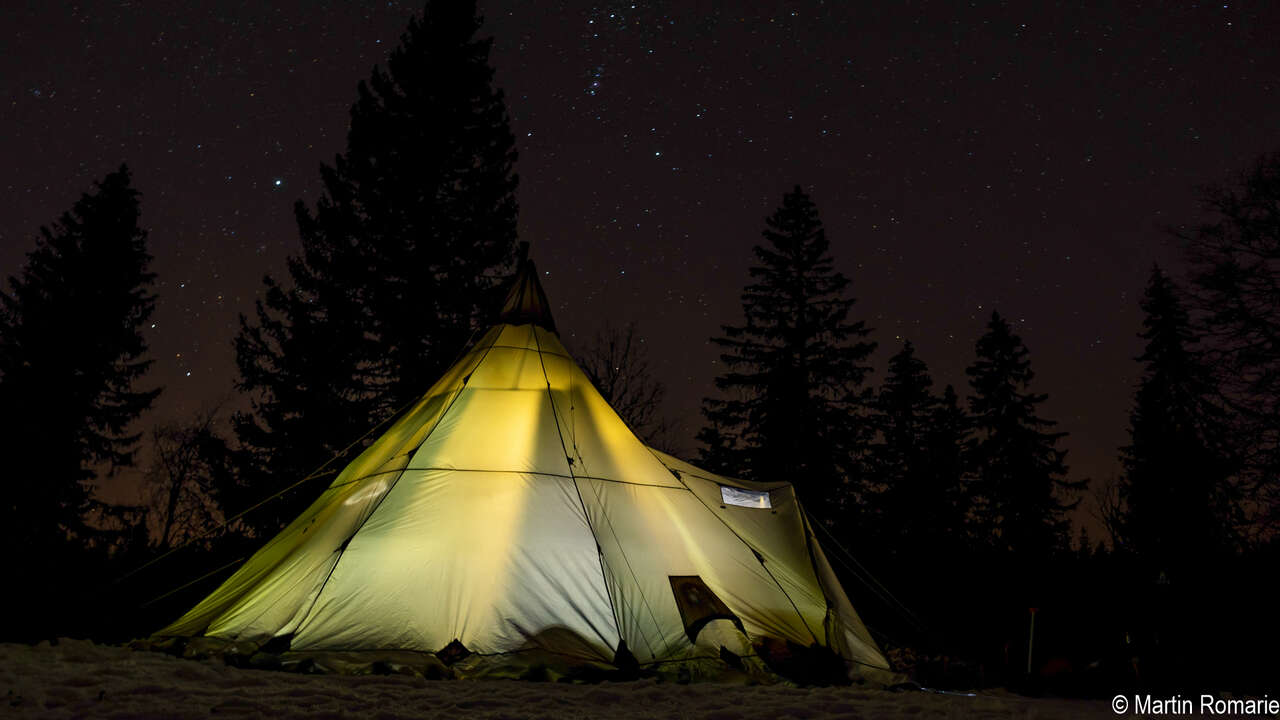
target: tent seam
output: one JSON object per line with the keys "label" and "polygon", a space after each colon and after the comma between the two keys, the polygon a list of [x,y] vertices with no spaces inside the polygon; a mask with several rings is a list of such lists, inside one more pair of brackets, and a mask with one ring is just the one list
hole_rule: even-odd
{"label": "tent seam", "polygon": [[[615,624],[615,631],[621,644],[624,640],[618,610],[609,587],[608,576],[598,538],[583,499],[579,485],[573,471],[572,460],[569,456],[560,427],[556,406],[537,333],[537,326],[533,326],[532,333],[550,404],[558,436],[567,462],[568,478],[572,480],[589,531],[597,547],[597,556],[605,592]],[[570,382],[572,382],[572,372],[570,372]],[[572,404],[572,389],[570,395]]]}
{"label": "tent seam", "polygon": [[[411,469],[406,467],[400,473],[390,484],[385,492],[378,499],[374,506],[338,549],[338,555],[307,610],[298,623],[292,635],[296,637],[304,628],[324,590],[348,548],[351,542],[394,490],[406,470]],[[441,413],[436,422],[423,438],[422,443],[425,443],[440,426],[447,415],[452,409],[466,388],[471,375],[484,361],[493,345],[487,346],[470,373],[464,376],[453,397]]]}
{"label": "tent seam", "polygon": [[[620,644],[624,642],[620,619],[608,578],[609,574],[606,568],[601,547],[581,493],[581,489],[571,463],[568,469],[588,528],[597,547],[597,556],[605,592],[615,624],[615,630]],[[569,374],[569,388],[571,433],[575,457],[583,463],[584,470],[586,464],[578,447],[576,435],[576,406],[573,393],[573,375],[572,370]],[[549,397],[552,403],[553,416],[556,414],[554,399],[550,394],[549,378],[546,373],[545,365],[542,361],[542,352],[534,329],[535,346],[539,349],[539,358],[548,387]],[[561,436],[562,448],[564,443]]]}
{"label": "tent seam", "polygon": [[[568,470],[578,493],[584,516],[587,520],[588,526],[597,545],[597,551],[602,569],[602,579],[605,583],[605,588],[615,619],[615,623],[620,642],[624,642],[620,619],[617,613],[617,607],[608,587],[608,580],[605,574],[603,553],[599,545],[600,541],[590,520],[589,513],[582,498],[577,479],[573,474],[573,461],[569,454],[560,425],[555,402],[541,349],[540,342],[537,336],[536,326],[533,331],[533,336],[545,382],[556,428],[567,463]],[[612,530],[612,525],[603,511],[603,503],[600,503],[602,510],[602,516],[609,525],[615,541],[633,579],[639,587],[639,581],[617,538],[616,531]],[[655,626],[661,635],[661,626],[641,591],[641,598]],[[656,657],[652,647],[649,643],[647,638],[643,638],[648,646],[650,653]],[[596,502],[600,502],[598,494]],[[572,370],[569,377],[572,378]],[[575,452],[576,448],[576,437],[575,439]]]}
{"label": "tent seam", "polygon": [[761,567],[791,605],[802,625],[813,639],[815,643],[819,642],[816,634],[805,619],[798,606],[768,567],[760,553],[717,513],[695,492],[686,484],[677,471],[671,470],[646,444],[644,447],[651,453],[656,460],[674,474],[677,480],[708,511],[756,557]]}

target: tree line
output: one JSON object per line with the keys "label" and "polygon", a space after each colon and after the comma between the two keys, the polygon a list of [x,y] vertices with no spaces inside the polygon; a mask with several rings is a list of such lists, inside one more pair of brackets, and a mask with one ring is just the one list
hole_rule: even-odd
{"label": "tree line", "polygon": [[[491,317],[516,252],[516,146],[473,3],[433,3],[411,22],[387,61],[358,86],[345,151],[319,169],[325,190],[314,206],[295,204],[301,247],[282,275],[265,275],[262,296],[235,336],[236,391],[249,401],[225,423],[216,409],[151,431],[147,507],[108,506],[94,498],[93,479],[135,465],[143,438],[133,428],[162,390],[146,385],[147,349],[142,330],[157,302],[137,191],[125,166],[107,175],[42,234],[0,298],[0,405],[10,419],[3,439],[13,478],[0,525],[32,590],[29,615],[4,633],[14,638],[68,631],[69,605],[89,579],[126,598],[110,609],[127,616],[144,599],[235,560],[294,518],[322,484],[364,448],[361,441],[425,390]],[[1230,184],[1205,190],[1206,222],[1171,231],[1186,246],[1189,272],[1182,283],[1153,267],[1142,299],[1144,348],[1119,478],[1093,487],[1108,545],[1070,536],[1069,514],[1086,494],[1086,482],[1069,478],[1062,432],[1043,412],[1029,350],[1007,317],[994,312],[974,347],[967,388],[938,388],[908,339],[891,356],[883,381],[873,383],[874,328],[857,318],[854,281],[839,271],[813,198],[797,185],[766,220],[741,297],[743,319],[716,334],[723,369],[703,407],[699,461],[709,469],[745,479],[792,481],[816,525],[851,556],[851,595],[885,598],[907,622],[886,620],[877,631],[886,646],[960,648],[971,657],[1008,656],[1024,638],[1010,620],[1022,607],[1050,606],[1121,575],[1136,595],[1157,597],[1168,618],[1133,622],[1134,635],[1167,636],[1177,610],[1205,600],[1196,581],[1227,564],[1274,556],[1280,493],[1280,210],[1280,155],[1268,155]],[[672,431],[655,410],[662,397],[632,328],[610,331],[578,353],[594,383],[650,442],[661,442]],[[109,583],[119,575],[180,547],[191,560],[125,585]],[[100,632],[101,618],[79,621]]]}
{"label": "tree line", "polygon": [[[701,462],[713,470],[754,480],[788,480],[839,550],[854,548],[845,567],[852,594],[880,607],[879,641],[912,654],[929,647],[947,664],[951,653],[968,656],[989,680],[1028,682],[1022,661],[1036,668],[1027,616],[1044,609],[1056,635],[1043,648],[1108,663],[1107,683],[1154,682],[1180,687],[1205,679],[1199,658],[1230,648],[1255,661],[1261,655],[1229,634],[1209,638],[1185,630],[1185,618],[1212,610],[1231,617],[1269,616],[1252,595],[1228,592],[1229,572],[1264,572],[1275,559],[1277,496],[1280,303],[1280,155],[1268,155],[1232,184],[1204,190],[1208,223],[1172,231],[1187,249],[1189,270],[1182,286],[1157,265],[1151,268],[1141,301],[1143,346],[1129,421],[1129,442],[1118,450],[1119,476],[1094,483],[1095,517],[1108,542],[1094,543],[1083,525],[1073,539],[1069,514],[1088,498],[1089,479],[1070,479],[1060,429],[1041,410],[1048,396],[1036,390],[1030,352],[1012,323],[996,311],[975,343],[964,401],[950,384],[939,391],[910,339],[902,340],[877,388],[872,382],[873,330],[854,317],[853,283],[836,268],[815,204],[800,186],[788,193],[765,225],[741,300],[744,321],[714,338],[724,370],[715,380],[720,395],[704,400]],[[1250,629],[1275,634],[1275,624],[1266,620]]]}
{"label": "tree line", "polygon": [[829,524],[861,528],[857,534],[882,540],[887,551],[904,559],[944,543],[986,546],[1017,555],[1042,556],[1066,546],[1066,514],[1076,503],[1068,497],[1084,485],[1066,480],[1065,452],[1056,447],[1065,433],[1051,431],[1055,423],[1040,417],[1039,408],[1047,396],[1033,392],[1029,351],[1008,320],[995,311],[975,347],[976,359],[967,371],[971,395],[964,405],[951,385],[936,393],[927,367],[908,338],[889,360],[887,375],[879,388],[871,387],[868,360],[877,347],[865,322],[852,320],[851,280],[836,269],[815,202],[797,185],[765,222],[764,243],[753,248],[757,260],[742,298],[744,325],[727,325],[715,339],[725,371],[715,379],[722,396],[705,400],[700,461],[713,470],[754,480],[785,479],[794,483],[801,494]]}

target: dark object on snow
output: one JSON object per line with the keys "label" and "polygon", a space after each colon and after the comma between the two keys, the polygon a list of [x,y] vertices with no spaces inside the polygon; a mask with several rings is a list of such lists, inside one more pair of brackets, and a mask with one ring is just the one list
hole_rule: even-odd
{"label": "dark object on snow", "polygon": [[274,637],[262,645],[259,649],[259,652],[278,655],[287,652],[291,649],[292,633]]}
{"label": "dark object on snow", "polygon": [[458,639],[455,639],[435,654],[437,658],[447,666],[451,666],[472,654]]}
{"label": "dark object on snow", "polygon": [[613,660],[613,665],[621,672],[634,674],[640,672],[640,666],[638,661],[627,646],[625,640],[620,641]]}
{"label": "dark object on snow", "polygon": [[788,641],[784,642],[771,638],[755,646],[758,655],[773,672],[801,686],[818,686],[849,685],[850,680],[846,663],[830,649],[816,644],[807,647]]}
{"label": "dark object on snow", "polygon": [[746,671],[741,657],[728,649],[722,645],[719,651],[719,656],[721,660],[734,669]]}

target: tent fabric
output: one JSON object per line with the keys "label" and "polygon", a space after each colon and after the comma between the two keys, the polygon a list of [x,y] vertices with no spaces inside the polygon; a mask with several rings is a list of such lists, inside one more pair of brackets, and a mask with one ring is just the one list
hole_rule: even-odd
{"label": "tent fabric", "polygon": [[[787,482],[754,483],[721,477],[643,445],[596,390],[552,330],[546,298],[529,263],[508,300],[505,316],[534,322],[504,322],[489,330],[424,396],[338,475],[313,504],[212,593],[156,636],[195,636],[261,643],[286,637],[291,651],[439,651],[456,640],[472,652],[488,656],[535,648],[594,661],[610,663],[622,642],[642,665],[705,654],[685,632],[671,577],[696,576],[733,613],[748,636],[827,646],[851,663],[878,668],[889,666],[843,593]],[[768,493],[771,509],[721,504],[721,486]]]}
{"label": "tent fabric", "polygon": [[555,332],[556,328],[550,310],[550,304],[537,278],[536,266],[527,258],[528,246],[522,242],[521,250],[522,258],[521,271],[517,274],[498,318],[499,322],[512,325],[534,324]]}

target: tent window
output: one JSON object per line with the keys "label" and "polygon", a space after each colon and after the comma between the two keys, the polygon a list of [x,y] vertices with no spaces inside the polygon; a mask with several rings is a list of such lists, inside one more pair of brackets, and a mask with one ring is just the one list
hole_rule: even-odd
{"label": "tent window", "polygon": [[760,509],[772,509],[770,493],[762,491],[755,491],[721,485],[720,487],[723,504]]}

